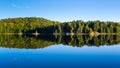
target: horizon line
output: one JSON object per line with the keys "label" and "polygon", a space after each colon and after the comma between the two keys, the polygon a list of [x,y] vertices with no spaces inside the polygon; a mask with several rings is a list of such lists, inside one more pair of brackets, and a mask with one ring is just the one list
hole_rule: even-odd
{"label": "horizon line", "polygon": [[120,23],[120,21],[114,21],[102,20],[97,19],[93,20],[87,20],[79,19],[73,20],[75,19],[67,21],[62,21],[54,20],[49,18],[36,16],[20,16],[18,17],[10,17],[0,18],[0,20],[8,19],[11,18],[9,19],[18,18],[33,18],[31,17],[36,18],[42,18],[53,21],[60,22],[68,22],[77,21],[81,21],[79,20],[86,22],[90,21],[94,21],[107,22],[115,22]]}

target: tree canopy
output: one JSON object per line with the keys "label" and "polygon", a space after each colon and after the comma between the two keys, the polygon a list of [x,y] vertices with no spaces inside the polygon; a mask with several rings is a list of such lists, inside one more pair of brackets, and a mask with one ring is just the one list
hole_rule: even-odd
{"label": "tree canopy", "polygon": [[93,32],[104,33],[120,33],[120,23],[118,22],[112,22],[106,21],[108,22],[98,21],[89,21],[85,22],[81,20],[74,21],[68,22],[64,22],[52,21],[47,19],[34,17],[27,17],[23,18],[15,18],[1,19],[0,22],[0,33],[33,33],[37,31],[39,33],[78,33],[76,34],[83,33],[89,33]]}

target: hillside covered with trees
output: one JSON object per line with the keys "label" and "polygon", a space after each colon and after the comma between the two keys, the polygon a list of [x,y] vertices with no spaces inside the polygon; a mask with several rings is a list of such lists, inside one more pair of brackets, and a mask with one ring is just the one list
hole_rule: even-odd
{"label": "hillside covered with trees", "polygon": [[35,33],[37,31],[39,33],[61,33],[59,34],[63,33],[61,34],[66,33],[74,33],[78,34],[85,33],[90,33],[94,32],[103,33],[120,33],[120,23],[118,22],[111,22],[95,21],[89,21],[85,22],[81,20],[74,21],[68,22],[61,22],[48,20],[43,18],[30,17],[26,17],[24,18],[15,18],[1,19],[0,22],[0,33]]}

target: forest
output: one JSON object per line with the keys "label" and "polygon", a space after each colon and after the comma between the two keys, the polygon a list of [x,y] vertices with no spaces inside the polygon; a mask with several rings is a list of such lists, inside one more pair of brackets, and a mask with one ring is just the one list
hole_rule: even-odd
{"label": "forest", "polygon": [[1,19],[0,22],[0,34],[5,33],[25,33],[23,34],[28,33],[34,33],[36,32],[41,34],[44,33],[49,34],[47,33],[62,34],[68,34],[72,33],[77,34],[89,33],[87,34],[94,33],[108,33],[106,34],[116,33],[116,34],[120,33],[120,22],[116,22],[106,21],[107,22],[97,20],[95,21],[85,21],[87,22],[80,20],[73,21],[67,22],[62,22],[49,20],[44,18],[30,17],[23,17],[25,18],[19,17],[21,18],[13,18]]}

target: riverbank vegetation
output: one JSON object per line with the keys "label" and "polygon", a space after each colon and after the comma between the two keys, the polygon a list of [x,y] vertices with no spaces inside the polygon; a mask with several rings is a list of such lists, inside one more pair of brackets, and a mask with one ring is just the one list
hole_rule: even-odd
{"label": "riverbank vegetation", "polygon": [[19,34],[34,33],[39,33],[37,34],[41,33],[40,34],[44,33],[49,34],[47,33],[58,34],[65,34],[69,35],[70,33],[70,35],[79,34],[90,34],[92,35],[97,34],[95,35],[104,34],[113,34],[120,33],[120,23],[118,22],[108,22],[110,21],[105,22],[96,20],[98,21],[89,21],[85,22],[81,20],[74,21],[68,22],[61,22],[48,20],[43,18],[30,17],[26,17],[24,18],[15,18],[1,19],[0,22],[0,34],[5,33],[10,34],[14,33],[13,34],[17,33]]}

